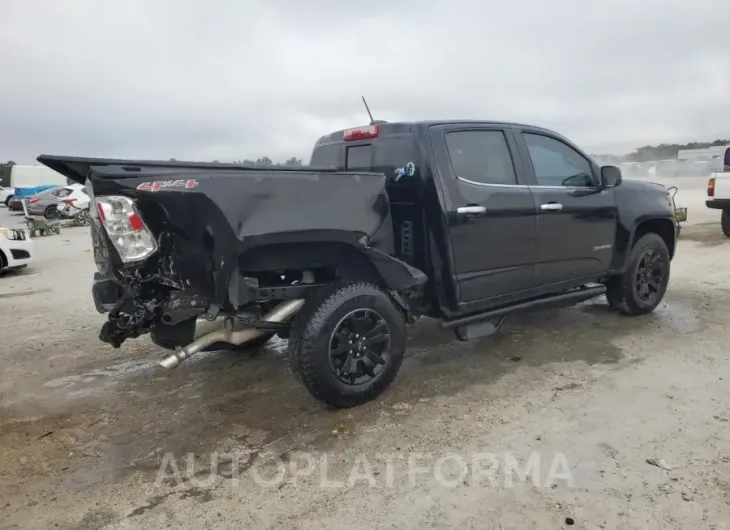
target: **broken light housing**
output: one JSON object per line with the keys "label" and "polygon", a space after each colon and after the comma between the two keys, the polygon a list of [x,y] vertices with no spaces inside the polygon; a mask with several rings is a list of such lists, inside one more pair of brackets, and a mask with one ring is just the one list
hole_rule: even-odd
{"label": "broken light housing", "polygon": [[139,261],[148,257],[156,251],[158,247],[154,236],[145,223],[135,205],[132,199],[122,196],[105,196],[95,198],[96,206],[99,215],[99,219],[103,225],[122,262],[127,263]]}

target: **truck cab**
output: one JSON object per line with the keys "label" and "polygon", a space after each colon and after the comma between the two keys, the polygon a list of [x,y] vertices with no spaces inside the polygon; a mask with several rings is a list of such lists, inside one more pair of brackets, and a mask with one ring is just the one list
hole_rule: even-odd
{"label": "truck cab", "polygon": [[547,129],[526,125],[494,122],[454,121],[448,122],[380,123],[334,133],[318,139],[311,157],[311,165],[334,167],[344,171],[373,171],[385,173],[395,239],[395,256],[428,273],[430,295],[425,314],[445,319],[606,280],[624,269],[630,244],[638,231],[653,229],[663,239],[672,256],[677,236],[666,191],[655,185],[622,180],[616,167],[601,168],[570,140]]}

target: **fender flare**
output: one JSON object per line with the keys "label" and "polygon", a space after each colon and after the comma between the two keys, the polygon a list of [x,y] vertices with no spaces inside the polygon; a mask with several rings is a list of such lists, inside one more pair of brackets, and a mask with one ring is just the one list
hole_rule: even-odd
{"label": "fender flare", "polygon": [[364,253],[369,262],[373,265],[383,280],[388,289],[398,292],[415,289],[425,284],[428,278],[424,272],[396,258],[372,248],[367,248]]}

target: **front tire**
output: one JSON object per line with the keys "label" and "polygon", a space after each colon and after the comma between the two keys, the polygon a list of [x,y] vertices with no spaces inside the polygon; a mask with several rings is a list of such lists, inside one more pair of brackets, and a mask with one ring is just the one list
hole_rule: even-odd
{"label": "front tire", "polygon": [[723,210],[721,217],[721,227],[723,232],[726,237],[730,237],[730,210]]}
{"label": "front tire", "polygon": [[629,256],[627,268],[622,275],[611,278],[607,284],[607,291],[606,296],[610,306],[626,315],[635,316],[651,313],[659,304],[663,298],[667,288],[670,274],[670,256],[665,242],[657,233],[647,233],[640,237],[633,246]]}
{"label": "front tire", "polygon": [[11,195],[7,197],[4,202],[5,206],[9,208],[9,204],[13,197],[12,195]]}
{"label": "front tire", "polygon": [[345,408],[360,405],[376,398],[392,383],[402,363],[406,346],[405,317],[393,304],[388,294],[372,284],[362,282],[328,286],[307,301],[295,320],[290,333],[289,346],[292,359],[292,368],[313,396],[332,407]]}

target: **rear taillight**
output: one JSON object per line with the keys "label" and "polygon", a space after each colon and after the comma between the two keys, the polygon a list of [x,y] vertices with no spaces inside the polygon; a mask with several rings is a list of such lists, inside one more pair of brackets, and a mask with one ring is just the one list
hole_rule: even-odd
{"label": "rear taillight", "polygon": [[707,187],[707,195],[710,197],[714,197],[715,183],[715,178],[713,177],[708,180]]}
{"label": "rear taillight", "polygon": [[32,198],[28,200],[28,204],[33,204],[39,201],[41,199],[37,198]]}
{"label": "rear taillight", "polygon": [[143,260],[155,252],[158,247],[154,236],[145,223],[131,198],[120,196],[104,196],[95,198],[96,206],[100,220],[119,255],[121,260],[126,263]]}
{"label": "rear taillight", "polygon": [[371,125],[367,126],[355,128],[344,131],[343,138],[344,141],[352,141],[366,139],[376,138],[378,135],[378,125]]}
{"label": "rear taillight", "polygon": [[76,200],[77,199],[62,199],[61,203],[62,202],[65,204],[69,205],[73,204]]}

